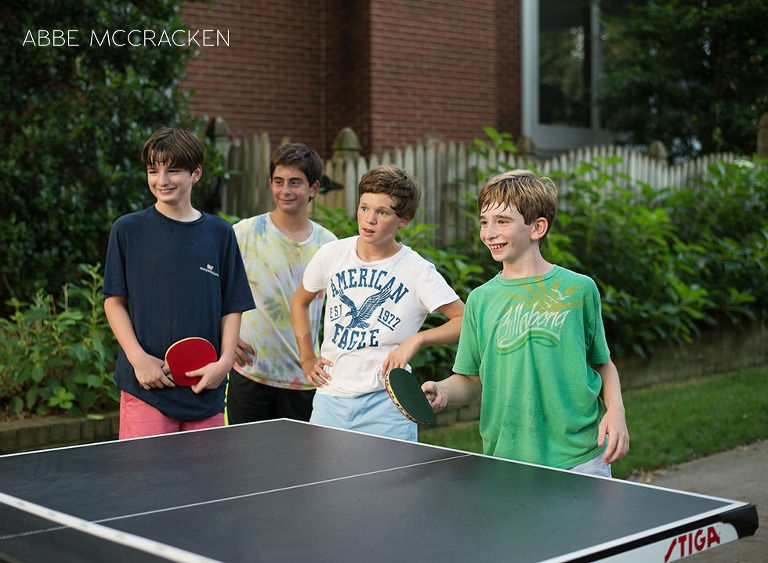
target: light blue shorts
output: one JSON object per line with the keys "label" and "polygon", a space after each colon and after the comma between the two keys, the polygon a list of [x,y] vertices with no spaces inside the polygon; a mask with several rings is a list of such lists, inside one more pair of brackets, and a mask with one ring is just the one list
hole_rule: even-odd
{"label": "light blue shorts", "polygon": [[570,471],[606,477],[612,477],[611,472],[611,466],[603,463],[602,458],[604,453],[602,450],[599,455],[588,461],[573,467],[568,470]]}
{"label": "light blue shorts", "polygon": [[396,407],[385,390],[350,398],[338,397],[320,393],[315,394],[310,422],[316,424],[368,433],[376,435],[411,441],[417,441],[417,424],[407,419]]}

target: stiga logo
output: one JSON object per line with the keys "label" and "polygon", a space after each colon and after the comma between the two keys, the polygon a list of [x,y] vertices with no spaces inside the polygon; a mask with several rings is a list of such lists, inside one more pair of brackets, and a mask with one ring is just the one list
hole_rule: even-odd
{"label": "stiga logo", "polygon": [[719,533],[715,526],[708,526],[674,538],[670,544],[664,559],[665,563],[669,561],[674,561],[711,548],[721,543],[721,538]]}

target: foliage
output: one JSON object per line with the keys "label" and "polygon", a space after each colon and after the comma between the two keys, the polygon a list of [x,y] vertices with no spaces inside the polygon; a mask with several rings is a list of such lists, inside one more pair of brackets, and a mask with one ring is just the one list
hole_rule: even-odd
{"label": "foliage", "polygon": [[[174,30],[183,28],[176,0],[86,1],[11,0],[0,7],[0,52],[3,58],[3,71],[0,75],[0,130],[4,141],[0,149],[0,198],[3,202],[0,224],[0,298],[28,299],[40,286],[48,293],[58,290],[65,281],[74,276],[78,262],[96,263],[104,251],[109,229],[116,216],[148,206],[151,201],[137,158],[143,143],[152,132],[163,125],[193,126],[193,121],[182,114],[188,94],[179,90],[186,62],[195,50],[166,45],[136,47],[99,45],[90,39],[94,31],[101,41],[106,30]],[[53,45],[53,30],[77,30],[68,45]],[[49,33],[47,40],[39,35],[39,30]]]}
{"label": "foliage", "polygon": [[653,206],[655,190],[647,186],[637,186],[638,194],[634,190],[622,187],[619,182],[627,179],[606,173],[610,159],[591,164],[583,164],[574,171],[575,180],[572,190],[561,198],[565,210],[559,214],[561,229],[568,233],[569,252],[579,258],[575,268],[593,277],[601,290],[605,325],[617,356],[630,350],[643,356],[658,341],[691,342],[701,323],[713,323],[708,313],[714,306],[707,291],[696,279],[696,271],[681,258],[696,255],[700,250],[679,240],[666,210]]}
{"label": "foliage", "polygon": [[659,195],[659,204],[667,210],[682,242],[696,248],[703,248],[704,252],[682,256],[697,272],[701,285],[707,288],[716,304],[717,315],[725,317],[734,323],[743,318],[768,318],[768,160],[741,160],[734,162],[717,162],[710,166],[707,178],[699,181],[695,187],[683,190],[671,190]]}
{"label": "foliage", "polygon": [[32,302],[23,302],[13,298],[8,303],[15,312],[8,318],[0,318],[0,332],[4,345],[0,350],[0,406],[15,413],[27,411],[38,415],[61,412],[68,412],[75,415],[96,414],[105,409],[113,409],[119,400],[119,393],[112,377],[118,346],[105,318],[101,291],[103,279],[99,273],[99,266],[86,266],[81,264],[78,268],[82,280],[64,288],[63,303],[55,303],[52,296],[39,291]]}
{"label": "foliage", "polygon": [[662,140],[672,158],[726,151],[747,155],[754,154],[754,133],[761,115],[768,110],[768,45],[761,39],[768,24],[768,5],[762,0],[717,3],[698,0],[653,0],[646,2],[633,2],[628,15],[604,18],[604,71],[600,95],[601,113],[613,131],[626,134],[629,143],[647,144],[655,140]]}

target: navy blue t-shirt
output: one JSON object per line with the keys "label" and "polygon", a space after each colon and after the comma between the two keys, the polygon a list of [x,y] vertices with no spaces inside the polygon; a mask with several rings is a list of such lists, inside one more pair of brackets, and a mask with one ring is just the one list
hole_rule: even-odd
{"label": "navy blue t-shirt", "polygon": [[[111,230],[106,261],[103,293],[105,297],[118,295],[127,297],[130,317],[139,343],[147,353],[162,359],[171,344],[186,337],[202,337],[212,342],[220,356],[221,318],[228,314],[253,309],[254,304],[236,238],[230,224],[220,217],[203,213],[201,218],[192,222],[179,222],[165,216],[152,207],[126,215],[116,220]],[[226,380],[216,389],[195,394],[188,386],[146,390],[140,385],[124,352],[119,350],[114,378],[119,388],[156,408],[170,418],[181,421],[202,420],[223,411]]]}

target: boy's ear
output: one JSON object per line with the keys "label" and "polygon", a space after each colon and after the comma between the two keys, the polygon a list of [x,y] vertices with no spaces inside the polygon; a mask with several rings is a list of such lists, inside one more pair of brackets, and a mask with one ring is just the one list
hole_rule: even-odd
{"label": "boy's ear", "polygon": [[200,179],[202,175],[202,165],[198,165],[198,167],[192,172],[191,176],[192,178],[192,182],[195,183],[200,180]]}
{"label": "boy's ear", "polygon": [[321,184],[319,180],[316,180],[310,187],[310,196],[309,198],[310,202],[314,197],[316,197],[319,191]]}
{"label": "boy's ear", "polygon": [[408,217],[401,218],[401,219],[398,225],[398,229],[406,228],[412,219],[412,216],[406,216]]}
{"label": "boy's ear", "polygon": [[547,233],[549,226],[548,220],[543,217],[538,217],[534,222],[532,226],[531,237],[532,240],[539,240],[543,238]]}

